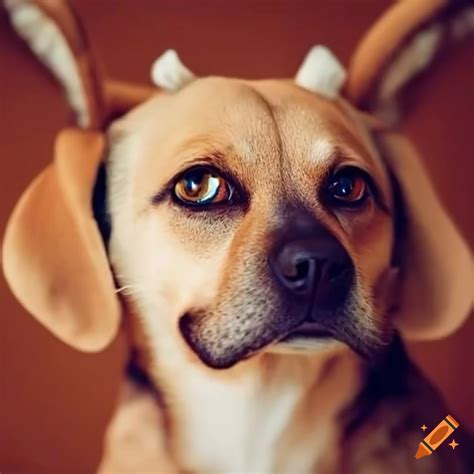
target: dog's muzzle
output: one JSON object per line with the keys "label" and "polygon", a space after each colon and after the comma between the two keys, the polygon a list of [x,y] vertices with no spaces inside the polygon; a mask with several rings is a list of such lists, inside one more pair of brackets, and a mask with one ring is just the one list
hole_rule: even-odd
{"label": "dog's muzzle", "polygon": [[355,270],[351,258],[341,243],[313,217],[299,217],[295,219],[285,219],[285,225],[270,235],[270,250],[265,258],[259,260],[259,264],[251,267],[252,259],[245,259],[247,267],[239,268],[232,283],[211,308],[196,309],[185,314],[180,320],[180,329],[186,341],[206,364],[216,368],[225,368],[269,346],[271,350],[285,346],[285,350],[300,347],[302,339],[309,348],[320,346],[322,342],[338,340],[358,350],[364,344],[361,340],[362,331],[358,330],[357,314],[347,309],[354,306]]}
{"label": "dog's muzzle", "polygon": [[295,309],[299,323],[296,328],[279,341],[277,352],[282,350],[282,346],[287,350],[299,350],[320,347],[321,343],[340,339],[338,325],[344,325],[348,315],[340,316],[354,286],[355,272],[352,261],[342,244],[320,224],[311,219],[299,218],[281,230],[275,239],[276,243],[269,260],[274,279],[284,299]]}

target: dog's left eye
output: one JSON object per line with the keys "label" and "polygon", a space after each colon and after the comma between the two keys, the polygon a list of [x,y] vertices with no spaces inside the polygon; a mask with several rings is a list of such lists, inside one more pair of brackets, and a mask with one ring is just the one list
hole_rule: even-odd
{"label": "dog's left eye", "polygon": [[174,186],[174,195],[177,200],[183,204],[190,206],[205,206],[229,201],[232,195],[232,188],[226,180],[215,171],[205,167],[195,167],[183,173]]}
{"label": "dog's left eye", "polygon": [[367,176],[363,171],[355,167],[349,166],[337,171],[331,178],[327,190],[328,195],[330,199],[334,204],[344,206],[354,207],[362,205],[366,200],[369,195],[369,185]]}

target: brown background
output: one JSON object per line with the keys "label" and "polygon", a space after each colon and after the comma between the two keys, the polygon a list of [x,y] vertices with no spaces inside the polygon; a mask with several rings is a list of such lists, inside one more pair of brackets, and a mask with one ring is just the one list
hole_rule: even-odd
{"label": "brown background", "polygon": [[[147,82],[152,60],[167,48],[176,48],[187,65],[197,73],[260,78],[293,75],[308,48],[315,43],[327,44],[346,63],[359,37],[390,2],[385,0],[267,1],[180,0],[156,1],[121,1],[75,0],[75,4],[89,31],[94,45],[108,72],[116,78]],[[123,336],[101,354],[87,355],[73,351],[56,340],[19,308],[0,278],[0,472],[92,472],[100,455],[100,442],[105,422],[110,415],[125,353]],[[423,153],[435,183],[449,209],[472,244],[474,237],[474,223],[472,218],[474,129],[473,124],[474,43],[472,39],[462,43],[438,64],[416,92],[416,102],[403,126]],[[0,182],[0,235],[16,200],[36,173],[50,160],[55,134],[69,119],[64,100],[54,82],[31,57],[9,27],[5,13],[0,11],[0,152],[2,163]],[[412,348],[414,356],[445,394],[453,411],[463,423],[474,427],[473,397],[474,387],[472,367],[474,324],[470,323],[454,336],[439,342],[420,344]]]}

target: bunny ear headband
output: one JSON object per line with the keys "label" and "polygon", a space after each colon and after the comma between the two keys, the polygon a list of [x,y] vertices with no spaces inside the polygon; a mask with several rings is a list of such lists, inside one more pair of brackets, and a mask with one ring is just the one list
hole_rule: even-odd
{"label": "bunny ear headband", "polygon": [[[57,138],[54,162],[37,177],[21,197],[9,220],[3,244],[3,269],[11,290],[26,309],[57,336],[72,346],[85,351],[100,350],[108,344],[117,332],[122,311],[92,206],[97,173],[105,151],[104,131],[113,120],[155,94],[175,93],[197,78],[181,63],[175,50],[166,51],[152,66],[153,86],[118,82],[107,78],[93,55],[85,30],[69,4],[63,0],[4,0],[13,26],[38,58],[64,87],[69,103],[75,115],[77,127],[63,130]],[[296,84],[332,100],[340,95],[355,107],[393,119],[398,115],[397,100],[406,85],[423,72],[442,50],[474,30],[474,9],[468,1],[426,0],[401,0],[392,6],[368,32],[357,47],[347,71],[326,47],[316,46],[308,54],[295,78]],[[386,130],[376,136],[381,156],[400,182],[407,210],[408,230],[401,265],[402,280],[396,322],[405,337],[419,339],[442,337],[456,330],[467,317],[472,301],[473,276],[471,255],[467,246],[438,200],[416,152],[403,136]]]}

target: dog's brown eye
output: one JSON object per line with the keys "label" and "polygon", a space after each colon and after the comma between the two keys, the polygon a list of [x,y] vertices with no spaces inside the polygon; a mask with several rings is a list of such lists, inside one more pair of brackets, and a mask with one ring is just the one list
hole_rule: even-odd
{"label": "dog's brown eye", "polygon": [[364,172],[354,167],[346,167],[337,172],[332,177],[328,189],[328,193],[331,200],[337,204],[348,206],[355,206],[363,204],[368,196],[368,183],[366,178]]}
{"label": "dog's brown eye", "polygon": [[204,167],[196,167],[185,172],[179,179],[175,185],[174,190],[175,197],[181,202],[187,205],[196,206],[202,206],[219,203],[227,201],[231,198],[232,190],[228,182],[214,171]]}

